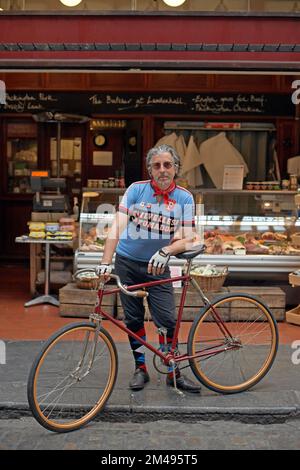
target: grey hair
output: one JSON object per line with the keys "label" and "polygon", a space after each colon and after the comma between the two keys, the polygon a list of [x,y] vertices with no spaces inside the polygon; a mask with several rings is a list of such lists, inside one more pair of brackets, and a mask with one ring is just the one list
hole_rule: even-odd
{"label": "grey hair", "polygon": [[151,148],[148,152],[146,158],[146,164],[148,172],[151,176],[151,166],[152,158],[163,153],[169,153],[172,157],[176,173],[175,176],[177,176],[179,172],[181,167],[181,163],[180,158],[178,154],[175,149],[171,146],[166,144],[161,144],[161,145]]}

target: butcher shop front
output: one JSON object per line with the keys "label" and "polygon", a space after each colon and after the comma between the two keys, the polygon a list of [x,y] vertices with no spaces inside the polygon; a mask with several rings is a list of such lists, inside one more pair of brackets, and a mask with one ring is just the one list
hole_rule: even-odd
{"label": "butcher shop front", "polygon": [[[196,260],[207,271],[229,269],[222,289],[238,288],[241,284],[254,292],[260,287],[267,300],[275,301],[279,319],[284,317],[285,305],[296,303],[297,296],[288,283],[289,273],[298,270],[300,263],[300,242],[298,185],[300,173],[298,88],[299,84],[300,43],[299,16],[297,12],[223,12],[161,11],[67,12],[2,11],[0,18],[0,78],[6,89],[6,101],[0,105],[2,166],[0,204],[1,218],[1,260],[19,262],[29,255],[27,244],[14,242],[21,235],[35,237],[34,229],[30,232],[29,222],[54,222],[74,216],[70,247],[53,247],[52,256],[57,258],[57,272],[51,271],[51,285],[67,284],[71,279],[74,259],[76,269],[98,264],[111,220],[110,214],[96,212],[100,205],[111,204],[114,208],[130,183],[147,177],[144,158],[146,151],[156,143],[167,143],[175,147],[182,160],[182,171],[177,183],[193,192],[197,209],[196,228],[203,236],[208,250]],[[64,192],[68,205],[56,220],[49,220],[49,210],[33,210],[33,200],[36,192],[31,179],[32,171],[47,171],[50,178],[65,178]],[[31,247],[31,273],[30,288],[32,295],[43,281],[44,251]],[[183,267],[178,260],[173,260],[174,272]],[[40,230],[47,236],[44,225]],[[62,314],[68,315],[67,306]]]}

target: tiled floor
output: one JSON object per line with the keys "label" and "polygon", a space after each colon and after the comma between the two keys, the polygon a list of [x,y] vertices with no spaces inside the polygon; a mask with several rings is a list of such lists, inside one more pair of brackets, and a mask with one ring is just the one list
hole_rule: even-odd
{"label": "tiled floor", "polygon": [[[59,328],[74,321],[80,321],[80,319],[66,318],[60,317],[58,308],[46,305],[24,308],[24,303],[30,298],[29,287],[29,269],[23,266],[7,265],[0,265],[0,339],[5,340],[41,340],[46,338]],[[300,340],[300,327],[283,322],[279,322],[280,344],[290,344],[295,340]],[[120,342],[127,341],[127,336],[115,326],[109,322],[105,321],[105,327],[112,335],[116,342]],[[146,322],[146,326],[147,336],[150,341],[156,341],[157,337],[156,329],[152,322]],[[181,327],[180,342],[186,341],[191,322],[183,322]]]}

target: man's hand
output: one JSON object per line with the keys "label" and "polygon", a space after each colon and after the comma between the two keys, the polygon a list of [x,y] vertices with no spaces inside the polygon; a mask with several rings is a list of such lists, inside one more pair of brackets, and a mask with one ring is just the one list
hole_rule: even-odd
{"label": "man's hand", "polygon": [[98,266],[97,266],[95,270],[97,275],[99,276],[101,281],[107,282],[110,278],[110,275],[112,271],[113,266],[110,264],[103,263]]}
{"label": "man's hand", "polygon": [[151,272],[154,275],[158,275],[163,274],[163,273],[168,262],[170,258],[170,254],[162,249],[160,249],[152,256],[148,264],[148,268],[147,271],[150,275]]}

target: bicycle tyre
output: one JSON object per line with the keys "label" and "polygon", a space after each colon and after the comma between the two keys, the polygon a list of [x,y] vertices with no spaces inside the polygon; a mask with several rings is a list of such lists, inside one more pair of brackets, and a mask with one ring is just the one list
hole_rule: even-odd
{"label": "bicycle tyre", "polygon": [[[109,333],[101,327],[95,344],[95,337],[96,325],[91,322],[80,322],[65,326],[52,335],[46,342],[34,361],[28,378],[27,391],[29,405],[35,419],[44,427],[49,430],[59,432],[66,432],[78,429],[93,419],[102,410],[113,390],[117,375],[118,365],[118,357],[115,344]],[[92,367],[89,371],[90,361],[93,355],[93,350],[95,354]]]}
{"label": "bicycle tyre", "polygon": [[[276,321],[270,309],[259,299],[254,296],[246,294],[226,294],[215,299],[212,304],[239,345],[236,349],[230,349],[232,344],[229,336],[221,332],[220,327],[213,317],[211,306],[205,306],[194,320],[188,338],[188,355],[192,356],[199,352],[203,354],[207,353],[207,357],[189,359],[190,366],[196,378],[208,388],[219,393],[228,394],[237,393],[247,390],[259,382],[269,371],[275,359],[278,347],[278,330]],[[222,352],[213,353],[217,347],[223,348]],[[226,345],[230,346],[225,350]]]}

